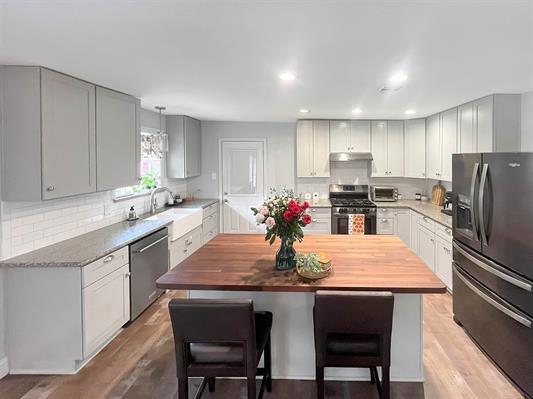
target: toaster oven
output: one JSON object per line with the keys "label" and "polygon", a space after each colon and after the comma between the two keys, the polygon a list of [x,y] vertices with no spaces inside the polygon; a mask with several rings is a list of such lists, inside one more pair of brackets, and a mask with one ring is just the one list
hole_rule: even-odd
{"label": "toaster oven", "polygon": [[398,189],[393,186],[372,186],[371,191],[371,199],[376,202],[394,202],[398,200]]}

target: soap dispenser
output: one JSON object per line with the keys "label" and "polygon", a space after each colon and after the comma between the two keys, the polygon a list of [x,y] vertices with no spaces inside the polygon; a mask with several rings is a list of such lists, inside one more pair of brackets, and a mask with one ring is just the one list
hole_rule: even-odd
{"label": "soap dispenser", "polygon": [[129,209],[128,216],[127,220],[130,221],[137,220],[138,218],[133,204]]}

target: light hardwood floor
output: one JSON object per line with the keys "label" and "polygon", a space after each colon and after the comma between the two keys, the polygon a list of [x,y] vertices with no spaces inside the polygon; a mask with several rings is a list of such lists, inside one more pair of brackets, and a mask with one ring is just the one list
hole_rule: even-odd
{"label": "light hardwood floor", "polygon": [[[175,398],[176,386],[173,343],[167,308],[168,301],[176,294],[167,293],[116,338],[82,370],[75,376],[8,376],[0,381],[0,399],[28,399],[47,398],[51,399],[144,398]],[[482,399],[518,399],[522,397],[507,381],[452,320],[452,306],[451,295],[424,295],[424,319],[425,349],[424,362],[426,377],[426,383],[392,383],[392,399],[459,399],[463,398]],[[304,381],[274,380],[272,393],[266,393],[265,398],[285,399],[300,398],[315,398],[314,381]],[[368,383],[327,382],[326,387],[327,399],[377,398],[376,388]],[[220,398],[246,398],[244,382],[237,380],[217,380],[217,391],[212,394],[206,391],[203,397],[207,399]],[[199,381],[191,381],[191,398]]]}

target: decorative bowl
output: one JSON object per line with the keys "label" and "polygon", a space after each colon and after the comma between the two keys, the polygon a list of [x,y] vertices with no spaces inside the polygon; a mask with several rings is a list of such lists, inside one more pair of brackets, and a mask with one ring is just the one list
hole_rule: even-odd
{"label": "decorative bowl", "polygon": [[296,270],[297,274],[306,279],[315,280],[321,279],[329,276],[332,271],[331,259],[323,254],[318,254],[312,253],[306,254],[298,253],[296,257]]}

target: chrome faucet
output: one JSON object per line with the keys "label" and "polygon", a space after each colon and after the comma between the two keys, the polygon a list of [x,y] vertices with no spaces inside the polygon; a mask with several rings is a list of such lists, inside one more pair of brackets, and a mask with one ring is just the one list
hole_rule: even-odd
{"label": "chrome faucet", "polygon": [[150,210],[151,214],[154,214],[157,210],[158,205],[157,202],[155,195],[156,194],[163,191],[167,192],[169,200],[173,200],[173,193],[166,187],[159,187],[152,190],[150,196]]}

